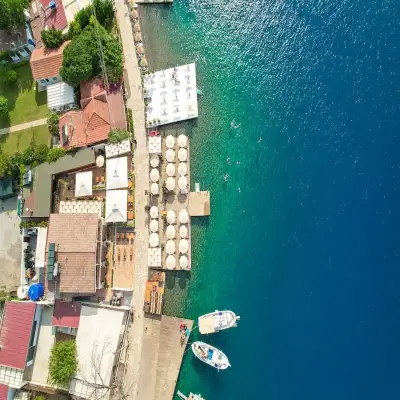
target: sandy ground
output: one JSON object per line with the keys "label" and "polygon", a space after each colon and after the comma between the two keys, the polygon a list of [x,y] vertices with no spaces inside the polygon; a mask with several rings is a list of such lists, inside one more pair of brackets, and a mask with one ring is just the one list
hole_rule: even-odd
{"label": "sandy ground", "polygon": [[19,227],[20,219],[17,215],[16,206],[17,208],[17,197],[5,200],[0,200],[0,290],[13,291],[19,286],[20,278],[21,247],[22,247],[20,230]]}

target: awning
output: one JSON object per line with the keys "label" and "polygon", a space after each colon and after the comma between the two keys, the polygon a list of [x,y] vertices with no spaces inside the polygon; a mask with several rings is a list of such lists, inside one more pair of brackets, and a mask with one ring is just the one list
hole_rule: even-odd
{"label": "awning", "polygon": [[127,222],[127,204],[128,190],[108,190],[106,193],[106,223]]}
{"label": "awning", "polygon": [[107,190],[124,188],[128,187],[128,167],[127,156],[123,157],[112,158],[107,160],[106,169],[106,178],[107,176],[106,186]]}
{"label": "awning", "polygon": [[60,109],[60,108],[71,104],[75,104],[75,100],[74,91],[73,87],[64,82],[60,82],[47,86],[47,100],[49,109]]}
{"label": "awning", "polygon": [[93,175],[92,171],[88,171],[86,172],[80,172],[76,173],[75,188],[75,197],[80,197],[91,196],[92,194],[92,183]]}

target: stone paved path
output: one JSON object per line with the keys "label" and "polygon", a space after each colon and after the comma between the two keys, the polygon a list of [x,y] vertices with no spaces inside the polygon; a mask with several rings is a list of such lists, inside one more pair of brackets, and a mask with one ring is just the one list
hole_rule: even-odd
{"label": "stone paved path", "polygon": [[9,128],[4,128],[0,129],[0,135],[11,133],[27,129],[38,126],[45,125],[46,125],[47,121],[46,117],[45,119],[41,119],[21,124],[8,127]]}
{"label": "stone paved path", "polygon": [[140,363],[143,339],[144,297],[145,288],[148,275],[148,231],[145,207],[147,198],[145,191],[149,191],[149,158],[147,146],[144,112],[144,101],[142,95],[141,73],[136,55],[132,29],[128,7],[123,0],[115,0],[116,15],[118,22],[122,41],[125,65],[126,89],[128,94],[127,107],[132,110],[135,133],[135,138],[137,142],[134,158],[135,172],[135,219],[136,245],[134,276],[134,285],[132,305],[134,315],[132,325],[128,332],[128,360],[124,385],[129,391],[129,399],[135,399],[138,388],[138,379],[140,375]]}

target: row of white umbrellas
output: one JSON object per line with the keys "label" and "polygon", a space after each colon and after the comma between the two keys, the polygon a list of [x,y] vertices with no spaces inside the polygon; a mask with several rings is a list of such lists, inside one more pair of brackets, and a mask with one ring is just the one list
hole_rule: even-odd
{"label": "row of white umbrellas", "polygon": [[[189,243],[187,239],[181,239],[179,242],[179,244],[178,249],[179,247],[179,252],[185,254],[188,252],[189,247]],[[176,250],[175,240],[168,240],[165,247],[167,254],[174,254]],[[159,236],[156,233],[157,237]]]}
{"label": "row of white umbrellas", "polygon": [[[176,266],[176,260],[175,256],[171,255],[168,255],[166,259],[166,265],[168,269],[174,269]],[[179,263],[180,267],[185,268],[187,268],[189,263],[186,255],[182,255],[179,259]]]}
{"label": "row of white umbrellas", "polygon": [[[184,148],[180,148],[178,152],[178,157],[179,161],[183,162],[187,161],[188,154],[186,149]],[[175,152],[172,148],[168,148],[165,154],[167,162],[174,162],[175,158]]]}
{"label": "row of white umbrellas", "polygon": [[[189,215],[186,209],[183,209],[179,211],[179,219],[180,223],[185,224],[189,222]],[[167,222],[170,224],[174,224],[176,221],[176,214],[174,210],[168,210],[167,215]]]}
{"label": "row of white umbrellas", "polygon": [[[182,134],[178,136],[177,140],[178,146],[182,148],[187,147],[188,140],[186,135]],[[166,144],[167,148],[171,149],[173,148],[175,144],[175,140],[174,136],[170,135],[169,134],[166,138]]]}
{"label": "row of white umbrellas", "polygon": [[[180,176],[178,180],[178,187],[183,191],[185,191],[187,188],[188,182],[186,177],[184,176]],[[175,179],[172,177],[168,177],[165,183],[167,189],[170,191],[174,190],[175,186]]]}
{"label": "row of white umbrellas", "polygon": [[[166,235],[168,239],[174,239],[176,235],[176,229],[174,225],[168,225],[166,229]],[[186,226],[187,225],[181,225],[179,229],[179,234],[181,238],[187,238],[188,236],[188,230]]]}

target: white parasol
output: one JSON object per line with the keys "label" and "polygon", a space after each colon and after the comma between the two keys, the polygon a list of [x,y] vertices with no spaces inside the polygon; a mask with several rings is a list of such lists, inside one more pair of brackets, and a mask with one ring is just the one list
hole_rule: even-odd
{"label": "white parasol", "polygon": [[166,244],[165,251],[166,249],[167,254],[171,254],[175,253],[176,249],[176,246],[174,241],[172,240],[168,240]]}
{"label": "white parasol", "polygon": [[156,206],[152,206],[150,209],[150,214],[151,218],[157,218],[159,214],[158,212],[158,208]]}
{"label": "white parasol", "polygon": [[150,226],[149,224],[150,230],[152,232],[157,232],[159,227],[158,221],[156,219],[152,219],[150,222]]}
{"label": "white parasol", "polygon": [[186,209],[181,209],[179,213],[179,219],[180,223],[184,224],[188,223],[189,219],[189,215]]}
{"label": "white parasol", "polygon": [[175,158],[175,151],[172,149],[168,149],[166,152],[166,160],[169,162],[173,162]]}
{"label": "white parasol", "polygon": [[167,215],[167,222],[170,224],[174,224],[176,221],[176,216],[175,211],[171,210],[168,210]]}
{"label": "white parasol", "polygon": [[150,178],[152,182],[157,182],[159,179],[159,171],[156,169],[152,169],[150,173]]}
{"label": "white parasol", "polygon": [[176,260],[174,256],[172,255],[168,255],[166,258],[166,264],[167,268],[171,270],[175,268],[176,264]]}
{"label": "white parasol", "polygon": [[187,238],[188,236],[188,229],[185,225],[181,225],[179,229],[179,234],[181,238]]}
{"label": "white parasol", "polygon": [[186,147],[187,145],[187,136],[183,134],[179,135],[177,140],[179,147]]}
{"label": "white parasol", "polygon": [[166,188],[170,191],[174,190],[175,186],[175,179],[171,177],[169,177],[168,179],[167,177],[166,184]]}
{"label": "white parasol", "polygon": [[151,186],[150,191],[151,189],[151,194],[156,195],[160,194],[159,193],[159,185],[156,183],[152,183]]}
{"label": "white parasol", "polygon": [[182,253],[187,253],[188,251],[189,246],[188,241],[187,239],[181,239],[179,243],[179,251]]}
{"label": "white parasol", "polygon": [[180,176],[185,176],[187,173],[187,164],[183,162],[181,162],[178,167],[178,171]]}
{"label": "white parasol", "polygon": [[178,152],[178,159],[182,162],[186,161],[187,159],[187,150],[184,148],[180,148]]}
{"label": "white parasol", "polygon": [[179,259],[179,263],[182,268],[187,268],[189,264],[188,261],[188,259],[186,255],[182,255]]}
{"label": "white parasol", "polygon": [[166,139],[166,144],[167,148],[173,148],[175,144],[175,139],[172,135],[168,135]]}
{"label": "white parasol", "polygon": [[176,230],[174,225],[168,225],[166,229],[166,235],[168,239],[174,239],[176,235]]}
{"label": "white parasol", "polygon": [[159,163],[159,157],[157,156],[153,156],[150,161],[150,163],[151,167],[155,168],[158,167]]}
{"label": "white parasol", "polygon": [[100,155],[98,157],[97,155],[96,161],[96,165],[99,167],[103,167],[104,165],[104,156]]}
{"label": "white parasol", "polygon": [[169,177],[171,177],[175,175],[175,165],[171,163],[168,163],[166,167],[166,172]]}
{"label": "white parasol", "polygon": [[150,247],[157,247],[159,244],[159,237],[157,233],[151,233],[149,237],[149,241]]}
{"label": "white parasol", "polygon": [[178,181],[178,185],[179,189],[184,190],[186,189],[187,185],[187,179],[188,178],[180,176],[182,177],[179,177]]}

